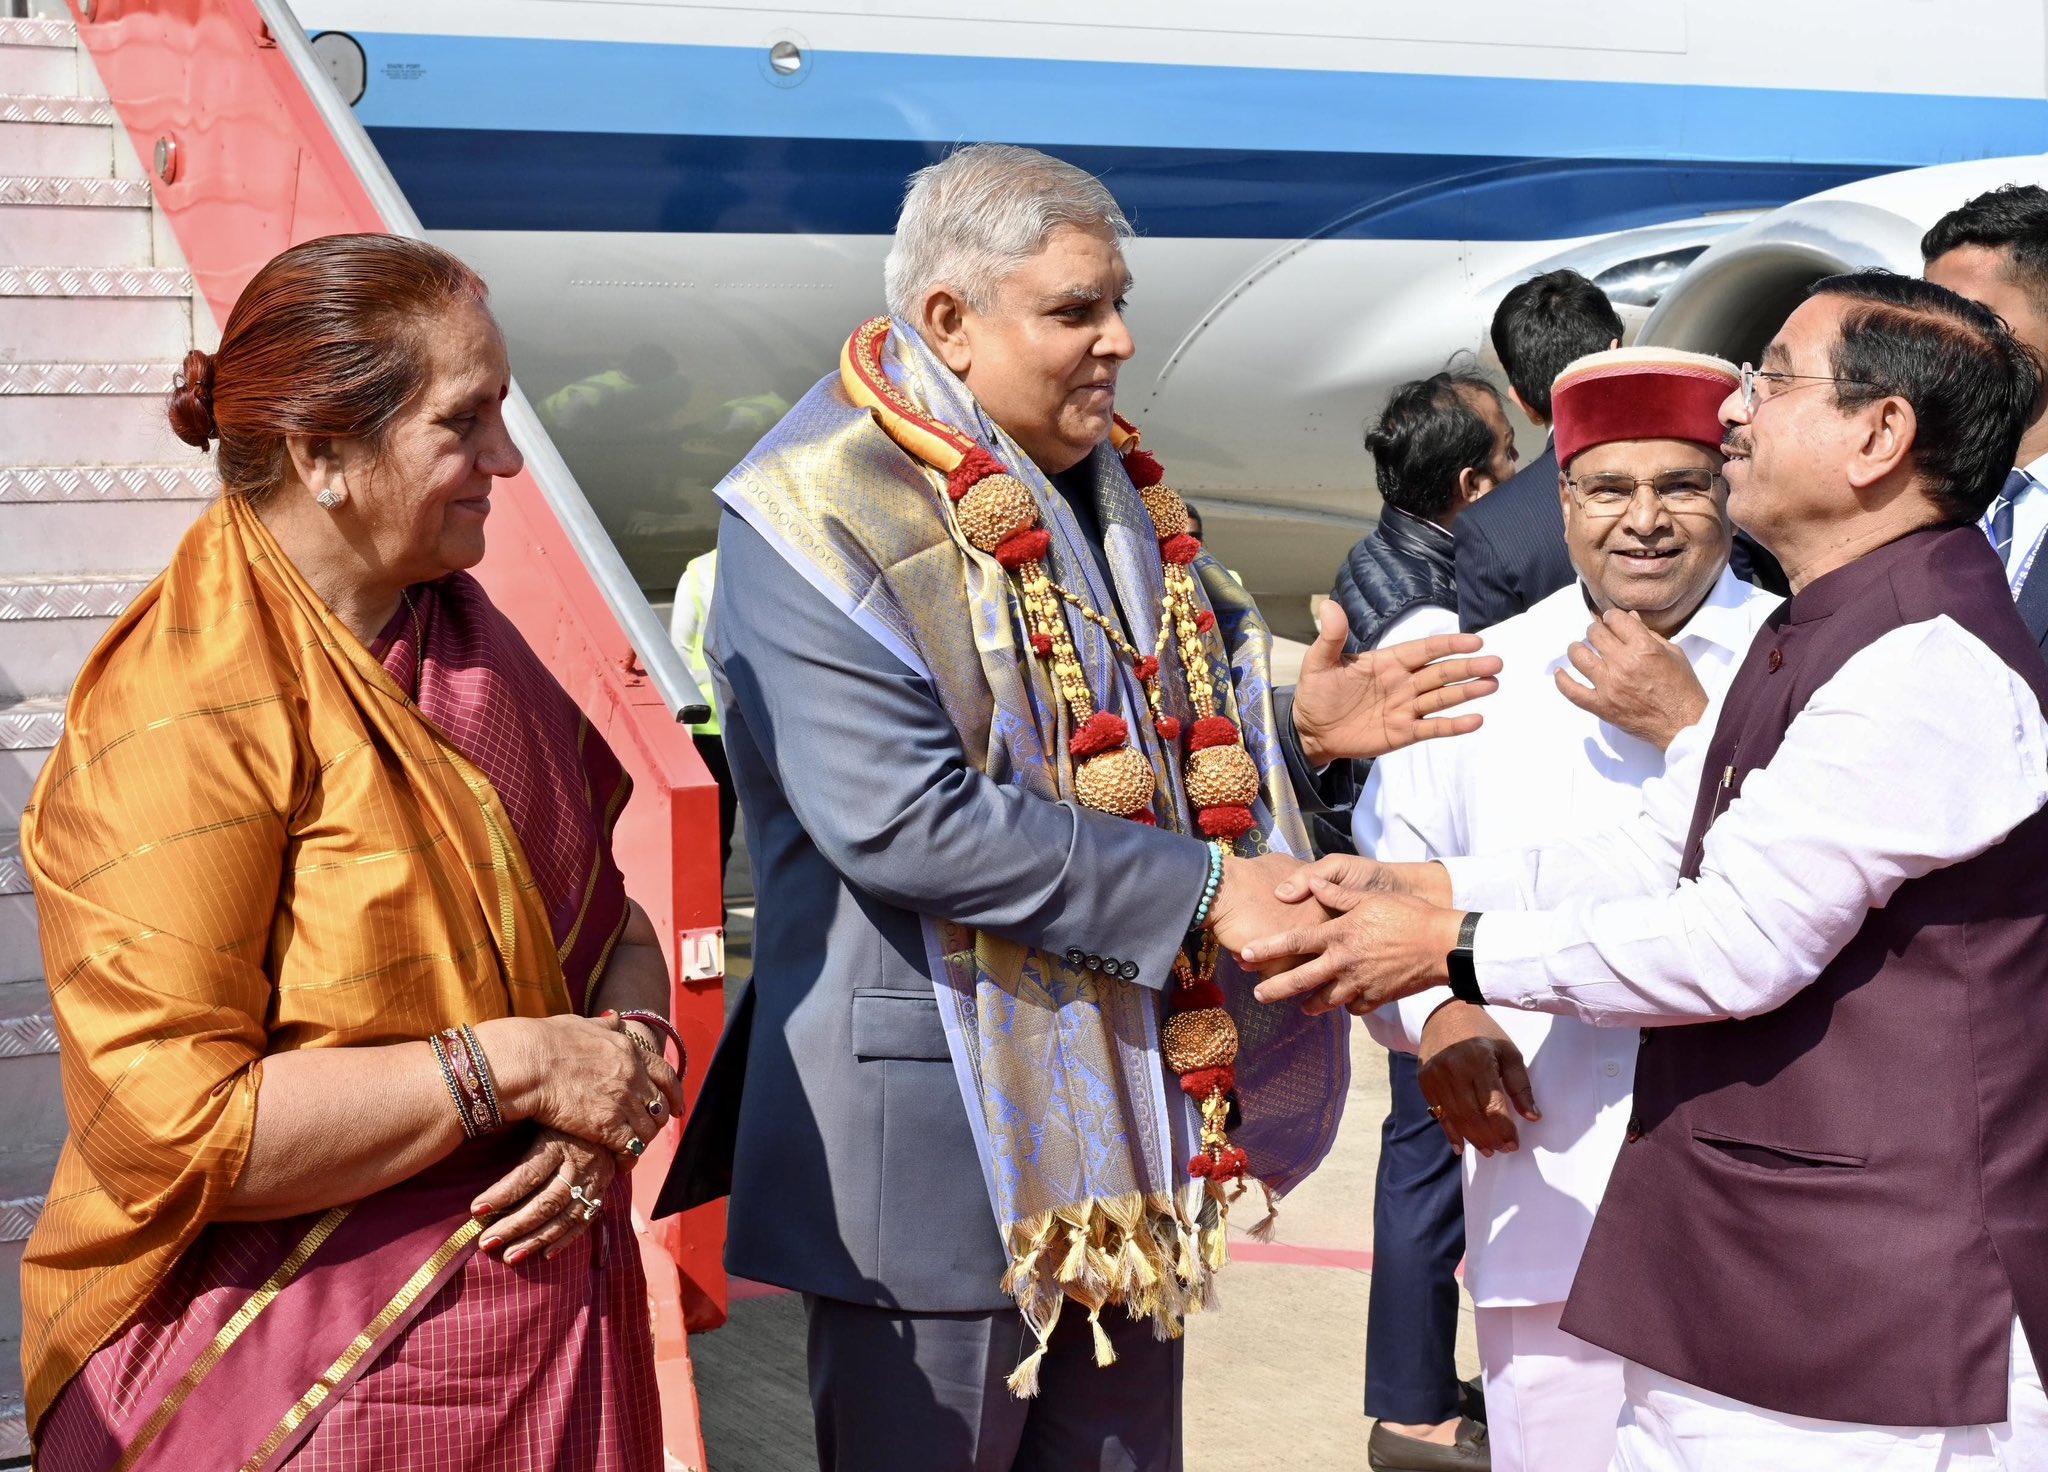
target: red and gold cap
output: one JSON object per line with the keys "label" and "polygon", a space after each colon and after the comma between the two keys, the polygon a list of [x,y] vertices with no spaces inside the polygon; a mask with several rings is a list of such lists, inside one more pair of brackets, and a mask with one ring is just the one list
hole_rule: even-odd
{"label": "red and gold cap", "polygon": [[1575,360],[1557,378],[1551,391],[1555,446],[1559,467],[1567,467],[1581,451],[1606,443],[1625,440],[1675,439],[1718,449],[1722,442],[1721,405],[1740,382],[1739,369],[1719,357],[1664,348],[1633,347],[1597,352]]}

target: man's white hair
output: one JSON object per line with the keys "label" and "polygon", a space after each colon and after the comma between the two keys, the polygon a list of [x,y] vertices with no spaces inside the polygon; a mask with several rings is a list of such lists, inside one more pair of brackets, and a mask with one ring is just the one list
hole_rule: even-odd
{"label": "man's white hair", "polygon": [[1119,205],[1100,181],[1077,167],[1031,149],[1005,144],[974,144],[912,174],[884,270],[887,306],[892,314],[914,322],[927,292],[940,285],[953,289],[978,313],[991,310],[1002,282],[1043,247],[1059,226],[1109,232],[1120,241],[1134,233]]}

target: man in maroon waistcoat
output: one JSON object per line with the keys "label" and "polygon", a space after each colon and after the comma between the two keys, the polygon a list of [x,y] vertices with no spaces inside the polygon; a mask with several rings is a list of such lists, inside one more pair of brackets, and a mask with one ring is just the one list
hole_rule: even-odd
{"label": "man in maroon waistcoat", "polygon": [[1466,1000],[1643,1028],[1633,1117],[1561,1325],[1629,1362],[1615,1469],[2012,1468],[2048,1466],[2048,1401],[2030,1342],[2048,1349],[2048,674],[1977,519],[2001,485],[2035,401],[2041,370],[1997,317],[1931,283],[1867,272],[1819,282],[1723,406],[1731,515],[1785,564],[1794,595],[1759,632],[1712,729],[1682,733],[1635,823],[1617,832],[1519,853],[1404,867],[1328,860],[1313,886],[1333,919],[1248,946],[1246,959],[1269,970],[1262,997],[1358,1011],[1441,984]]}

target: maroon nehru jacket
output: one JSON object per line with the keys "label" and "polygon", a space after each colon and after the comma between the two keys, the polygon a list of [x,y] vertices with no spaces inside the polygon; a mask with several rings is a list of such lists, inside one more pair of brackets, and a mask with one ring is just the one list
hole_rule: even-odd
{"label": "maroon nehru jacket", "polygon": [[[1776,1011],[1752,1018],[1645,1030],[1635,1079],[1635,1112],[1561,1321],[1568,1332],[1708,1391],[1790,1415],[1890,1426],[1957,1426],[2005,1421],[2012,1317],[2017,1312],[2039,1359],[2048,1349],[2048,811],[1978,857],[1904,883],[1813,983]],[[1815,581],[1777,612],[1759,633],[1721,708],[1681,869],[1697,877],[1705,833],[1750,772],[1768,764],[1795,716],[1850,657],[1891,630],[1946,614],[2048,698],[2048,671],[2015,610],[2003,571],[1980,529],[1950,526],[1913,533]],[[1871,792],[1872,803],[1913,802],[1913,792]]]}

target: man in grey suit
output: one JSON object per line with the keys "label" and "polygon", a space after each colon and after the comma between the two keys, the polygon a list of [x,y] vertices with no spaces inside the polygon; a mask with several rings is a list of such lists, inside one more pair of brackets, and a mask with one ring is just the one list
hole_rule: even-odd
{"label": "man in grey suit", "polygon": [[[1224,945],[1282,920],[1273,885],[1307,853],[1300,803],[1347,798],[1348,761],[1473,724],[1438,713],[1491,687],[1496,660],[1435,658],[1474,647],[1457,635],[1347,660],[1335,611],[1292,696],[1269,691],[1255,609],[1178,528],[1180,506],[1112,413],[1116,371],[1134,350],[1123,320],[1123,214],[1089,175],[1032,151],[983,144],[914,177],[886,271],[892,317],[856,332],[841,371],[816,387],[728,480],[709,650],[759,891],[754,976],[714,1057],[661,1211],[730,1193],[728,1269],[802,1292],[821,1469],[1170,1469],[1179,1467],[1180,1315],[1208,1291],[1196,1237],[1222,1231],[1199,1176],[1231,1169],[1226,1126],[1270,1185],[1310,1168],[1332,1129],[1343,1077],[1342,1032],[1244,1033],[1228,1121],[1217,1093],[1192,1166],[1184,1124],[1142,1154],[1156,1176],[1060,1249],[1064,1209],[1017,1220],[1004,1210],[1071,1145],[1077,1176],[1096,1172],[1198,1075],[1162,1065],[1160,1014],[1204,986],[1202,924]],[[1238,732],[1263,776],[1257,798],[1221,806],[1188,778],[1223,732]],[[1145,751],[1162,774],[1144,807],[1105,807],[1085,769]],[[1138,651],[1156,650],[1217,682],[1233,717],[1198,720],[1197,686]],[[1100,1069],[1062,1075],[1096,1011],[1119,1020]],[[1160,603],[1196,573],[1203,612],[1183,603],[1178,647],[1161,630]],[[1273,1083],[1288,1070],[1305,1114],[1288,1148]],[[1013,1039],[1048,1014],[1056,1042],[1014,1068]],[[1214,973],[1235,1014],[1250,984],[1226,957]],[[1017,592],[1049,571],[1077,607]],[[1084,751],[1106,717],[1126,748]],[[1055,1074],[1068,1081],[1055,1099],[1033,1093]],[[1101,709],[1068,718],[1077,690]]]}
{"label": "man in grey suit", "polygon": [[[2034,354],[2048,363],[2048,191],[2039,186],[2012,184],[1980,194],[1939,219],[1921,241],[1925,278],[1977,302],[1999,315]],[[2014,467],[1981,522],[2005,568],[2022,619],[2043,654],[2048,656],[2048,568],[2036,576],[2034,564],[2048,533],[2048,397],[2044,397],[2022,438]]]}

